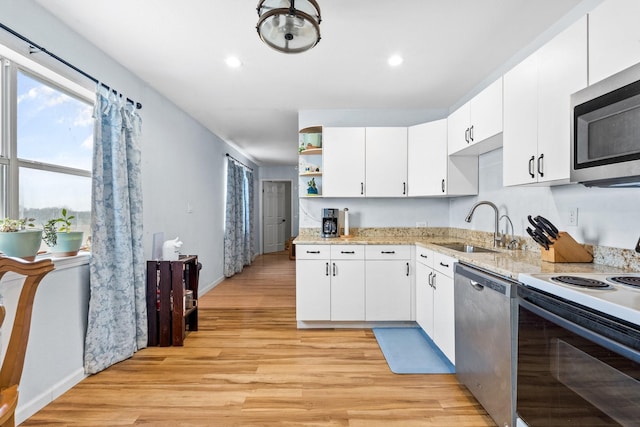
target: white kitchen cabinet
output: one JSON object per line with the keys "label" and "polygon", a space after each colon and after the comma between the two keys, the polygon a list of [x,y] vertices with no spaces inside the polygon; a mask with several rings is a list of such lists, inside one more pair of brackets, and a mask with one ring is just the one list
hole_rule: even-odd
{"label": "white kitchen cabinet", "polygon": [[331,245],[331,305],[331,321],[350,321],[363,320],[365,317],[365,272],[364,247],[360,245]]}
{"label": "white kitchen cabinet", "polygon": [[416,321],[429,337],[433,337],[433,332],[434,328],[433,317],[434,294],[432,286],[432,278],[434,273],[433,266],[433,261],[434,255],[433,251],[422,247],[416,247],[416,267],[415,274],[416,278],[415,307],[415,311]]}
{"label": "white kitchen cabinet", "polygon": [[297,245],[296,250],[296,317],[298,321],[307,321],[330,320],[331,316],[331,300],[330,245]]}
{"label": "white kitchen cabinet", "polygon": [[640,15],[640,0],[609,0],[602,3],[588,14],[589,18],[589,83],[590,85],[633,65],[640,62],[640,27],[637,20]]}
{"label": "white kitchen cabinet", "polygon": [[374,127],[366,129],[365,133],[366,159],[365,163],[366,177],[365,193],[367,197],[406,197],[407,193],[407,127]]}
{"label": "white kitchen cabinet", "polygon": [[350,127],[341,128],[331,127],[323,127],[323,197],[365,197],[365,127],[356,128]]}
{"label": "white kitchen cabinet", "polygon": [[502,132],[503,98],[503,85],[502,78],[499,78],[468,102],[451,114],[448,119],[448,153],[462,155],[477,155],[500,147],[501,139],[489,140]]}
{"label": "white kitchen cabinet", "polygon": [[569,180],[570,158],[570,95],[586,86],[587,82],[587,36],[586,17],[583,18],[567,29],[504,75],[503,185],[508,186],[535,183],[544,183],[545,185],[566,184]]}
{"label": "white kitchen cabinet", "polygon": [[471,156],[449,156],[447,152],[447,119],[443,119],[409,127],[408,132],[408,195],[412,197],[427,196],[468,195],[478,194],[478,158]]}
{"label": "white kitchen cabinet", "polygon": [[448,256],[435,252],[434,255],[434,274],[432,278],[432,286],[434,295],[433,300],[433,340],[451,362],[455,364],[455,315],[453,270],[456,260]]}
{"label": "white kitchen cabinet", "polygon": [[412,274],[410,248],[408,245],[372,245],[365,247],[366,266],[365,317],[366,321],[407,321],[412,320]]}

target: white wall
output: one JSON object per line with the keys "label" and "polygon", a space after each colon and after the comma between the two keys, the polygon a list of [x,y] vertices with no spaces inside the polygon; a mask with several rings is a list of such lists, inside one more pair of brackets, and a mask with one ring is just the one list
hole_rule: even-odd
{"label": "white wall", "polygon": [[[486,231],[493,231],[494,217],[492,210],[487,207],[479,207],[475,212],[471,224],[464,223],[464,219],[475,202],[481,200],[490,200],[498,206],[501,214],[507,213],[513,221],[516,235],[527,236],[526,229],[528,225],[527,215],[541,215],[553,222],[562,230],[570,233],[578,242],[597,245],[633,249],[640,235],[640,188],[624,188],[616,189],[590,188],[577,184],[549,187],[528,186],[502,187],[502,148],[479,156],[479,195],[456,198],[450,201],[450,222],[451,227],[468,228]],[[568,224],[568,213],[570,208],[578,208],[578,223],[575,227]],[[503,219],[501,230],[506,226]]]}
{"label": "white wall", "polygon": [[[0,4],[0,15],[4,24],[127,96],[142,103],[142,139],[144,218],[144,248],[146,257],[151,258],[152,233],[162,231],[167,239],[179,236],[184,243],[181,252],[198,255],[203,266],[200,283],[202,289],[223,279],[223,231],[226,152],[257,169],[250,161],[154,90],[119,64],[74,33],[35,3],[16,0],[3,0]],[[43,61],[67,77],[93,89],[95,84],[44,54],[31,55],[34,60]],[[188,203],[192,208],[192,213],[187,213]],[[259,188],[255,174],[255,189]],[[8,38],[2,30],[2,38]]]}

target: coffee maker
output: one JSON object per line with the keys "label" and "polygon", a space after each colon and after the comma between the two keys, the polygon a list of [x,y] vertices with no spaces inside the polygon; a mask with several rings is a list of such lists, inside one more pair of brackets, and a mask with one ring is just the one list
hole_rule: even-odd
{"label": "coffee maker", "polygon": [[322,218],[321,237],[326,238],[330,238],[339,237],[339,221],[340,213],[339,209],[331,208],[322,208]]}

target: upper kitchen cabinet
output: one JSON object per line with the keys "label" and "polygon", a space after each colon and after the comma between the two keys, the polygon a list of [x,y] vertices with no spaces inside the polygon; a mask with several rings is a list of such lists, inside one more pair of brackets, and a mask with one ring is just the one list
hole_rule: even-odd
{"label": "upper kitchen cabinet", "polygon": [[535,183],[542,183],[548,185],[569,183],[570,155],[570,95],[587,86],[587,19],[584,17],[578,21],[504,75],[503,181],[505,186]]}
{"label": "upper kitchen cabinet", "polygon": [[328,197],[365,197],[365,127],[338,128],[334,127],[323,127],[323,196]]}
{"label": "upper kitchen cabinet", "polygon": [[366,159],[365,163],[366,177],[365,193],[367,197],[407,197],[407,127],[375,127],[365,129],[366,139]]}
{"label": "upper kitchen cabinet", "polygon": [[503,113],[503,79],[499,78],[468,102],[448,116],[448,154],[453,155],[477,155],[498,148],[502,142],[498,135],[503,131],[502,117]]}
{"label": "upper kitchen cabinet", "polygon": [[589,14],[589,84],[595,83],[628,67],[640,62],[640,27],[637,20],[640,15],[640,0],[617,0],[603,2]]}
{"label": "upper kitchen cabinet", "polygon": [[432,196],[463,195],[477,194],[478,188],[478,157],[466,156],[447,156],[447,119],[443,119],[408,127],[408,193],[409,197]]}

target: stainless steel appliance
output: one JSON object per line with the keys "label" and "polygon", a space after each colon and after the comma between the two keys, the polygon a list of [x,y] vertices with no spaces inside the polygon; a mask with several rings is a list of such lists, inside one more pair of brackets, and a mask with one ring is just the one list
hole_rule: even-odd
{"label": "stainless steel appliance", "polygon": [[572,182],[579,182],[589,186],[640,186],[640,63],[571,95],[571,112],[573,119],[571,130],[571,163],[570,178]]}
{"label": "stainless steel appliance", "polygon": [[516,282],[459,262],[455,269],[455,328],[456,376],[472,393],[499,426],[515,426],[515,359],[516,351],[515,344],[517,303],[516,298]]}
{"label": "stainless steel appliance", "polygon": [[332,238],[339,237],[339,222],[340,214],[339,209],[329,208],[322,208],[322,220],[321,237],[328,238]]}
{"label": "stainless steel appliance", "polygon": [[519,274],[519,287],[517,382],[517,411],[519,425],[530,426],[637,426],[640,418],[640,274],[557,274]]}

